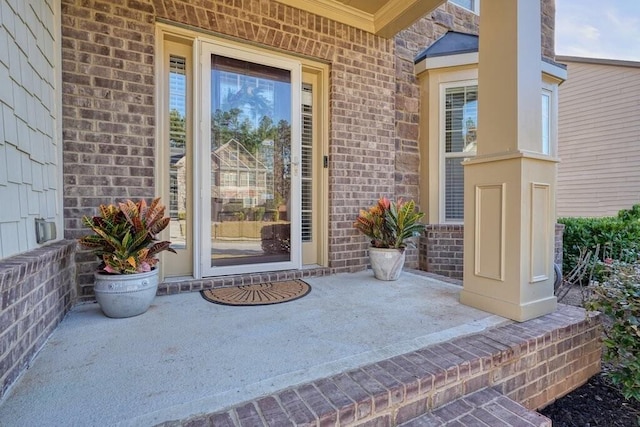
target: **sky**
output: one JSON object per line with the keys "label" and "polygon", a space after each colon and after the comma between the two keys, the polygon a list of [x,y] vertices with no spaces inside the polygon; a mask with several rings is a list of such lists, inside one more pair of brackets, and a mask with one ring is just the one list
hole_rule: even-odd
{"label": "sky", "polygon": [[640,0],[556,0],[556,55],[579,56],[583,57],[640,61]]}

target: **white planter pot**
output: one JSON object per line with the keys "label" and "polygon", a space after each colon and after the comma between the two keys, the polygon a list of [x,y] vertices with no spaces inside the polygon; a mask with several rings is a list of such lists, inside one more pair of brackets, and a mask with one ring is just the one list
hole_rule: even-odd
{"label": "white planter pot", "polygon": [[99,273],[94,273],[95,279],[94,290],[96,299],[105,315],[114,318],[123,318],[135,316],[146,312],[153,301],[157,291],[159,279],[158,277],[159,271],[157,268],[149,272],[133,274],[114,275]]}
{"label": "white planter pot", "polygon": [[398,249],[389,249],[369,247],[369,253],[371,265],[375,278],[387,281],[393,281],[398,279],[402,271],[405,261],[405,251]]}

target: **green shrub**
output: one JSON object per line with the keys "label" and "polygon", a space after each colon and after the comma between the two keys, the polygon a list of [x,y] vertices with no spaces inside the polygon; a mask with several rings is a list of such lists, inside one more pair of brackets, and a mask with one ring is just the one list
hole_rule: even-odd
{"label": "green shrub", "polygon": [[265,208],[263,207],[255,207],[254,210],[254,220],[257,221],[262,221],[265,213]]}
{"label": "green shrub", "polygon": [[272,221],[276,222],[279,221],[279,211],[275,209],[266,209],[266,220],[268,221]]}
{"label": "green shrub", "polygon": [[[565,225],[563,240],[563,271],[571,271],[579,258],[581,248],[594,251],[599,248],[597,259],[601,261],[608,259],[614,259],[631,262],[635,261],[640,250],[640,205],[634,205],[631,210],[621,210],[616,217],[590,218],[559,218],[558,222]],[[600,277],[601,268],[595,268],[596,279]]]}
{"label": "green shrub", "polygon": [[245,216],[244,208],[242,202],[238,202],[230,201],[222,206],[222,213],[221,218],[224,218],[224,220],[241,221],[245,220]]}
{"label": "green shrub", "polygon": [[613,383],[619,386],[625,398],[630,399],[640,400],[640,334],[640,262],[628,263],[617,261],[609,260],[602,264],[604,281],[600,282],[595,282],[590,286],[593,292],[591,300],[586,303],[586,309],[599,311],[610,318],[611,322],[606,322],[604,343],[605,349],[604,360],[612,363],[613,369],[607,373]]}
{"label": "green shrub", "polygon": [[223,212],[230,213],[242,212],[244,208],[243,204],[240,202],[230,202],[223,205]]}
{"label": "green shrub", "polygon": [[640,221],[640,204],[635,204],[631,209],[627,210],[623,210],[619,211],[618,216],[619,219],[626,222],[635,221]]}

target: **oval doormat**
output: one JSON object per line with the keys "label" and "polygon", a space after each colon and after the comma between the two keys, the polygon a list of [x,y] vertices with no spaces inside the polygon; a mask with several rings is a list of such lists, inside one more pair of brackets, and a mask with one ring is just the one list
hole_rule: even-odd
{"label": "oval doormat", "polygon": [[311,289],[310,285],[303,281],[295,280],[281,281],[221,288],[201,291],[203,298],[213,303],[236,306],[255,306],[281,303],[294,300],[302,297],[308,294]]}

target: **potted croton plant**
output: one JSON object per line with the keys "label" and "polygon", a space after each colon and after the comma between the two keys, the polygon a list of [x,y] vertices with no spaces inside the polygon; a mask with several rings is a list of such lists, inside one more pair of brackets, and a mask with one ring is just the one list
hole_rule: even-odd
{"label": "potted croton plant", "polygon": [[425,225],[419,222],[425,214],[421,212],[416,212],[414,200],[394,202],[385,197],[381,197],[376,204],[367,210],[361,210],[353,226],[371,239],[371,246],[369,252],[371,266],[376,278],[382,280],[398,280],[405,261],[405,249],[409,243],[407,239],[418,236],[424,231]]}
{"label": "potted croton plant", "polygon": [[156,236],[169,225],[170,217],[164,217],[165,207],[160,203],[160,199],[156,198],[148,205],[144,199],[136,203],[130,200],[116,204],[100,205],[98,216],[83,217],[83,224],[94,232],[80,238],[79,243],[86,248],[91,249],[101,262],[98,270],[95,274],[94,293],[102,310],[108,317],[130,317],[144,313],[150,306],[157,292],[158,282],[157,254],[165,250],[175,253],[168,241],[159,241]]}

